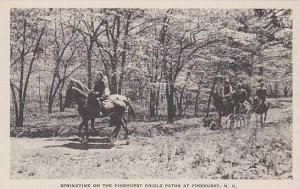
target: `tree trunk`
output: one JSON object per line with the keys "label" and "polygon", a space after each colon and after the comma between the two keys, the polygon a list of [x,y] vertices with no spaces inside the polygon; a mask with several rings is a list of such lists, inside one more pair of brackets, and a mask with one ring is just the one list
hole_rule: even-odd
{"label": "tree trunk", "polygon": [[[208,117],[209,115],[210,107],[212,96],[214,91],[217,78],[218,77],[214,77],[213,83],[211,89],[211,91],[209,97],[207,106],[206,113],[205,117]],[[218,75],[220,67],[220,62],[217,67],[217,69],[215,75]]]}
{"label": "tree trunk", "polygon": [[53,95],[49,95],[48,106],[48,114],[52,113],[53,108],[53,104],[54,98],[53,100]]}
{"label": "tree trunk", "polygon": [[[65,84],[65,79],[63,79],[62,83],[59,90],[59,100],[60,112],[64,112],[63,96],[62,92]],[[66,76],[66,67],[67,69],[66,65],[64,68],[64,71],[63,78],[67,77]]]}
{"label": "tree trunk", "polygon": [[174,121],[175,111],[176,109],[174,107],[174,87],[173,83],[169,83],[169,84],[166,91],[167,101],[167,117],[168,115],[167,123],[168,123],[172,124]]}
{"label": "tree trunk", "polygon": [[183,103],[184,91],[186,87],[186,83],[185,83],[181,91],[180,92],[179,102],[178,107],[178,116],[181,117],[182,117],[183,113]]}
{"label": "tree trunk", "polygon": [[199,107],[198,105],[199,101],[200,90],[200,86],[199,84],[195,99],[194,112],[194,116],[197,116],[198,115]]}
{"label": "tree trunk", "polygon": [[92,74],[91,76],[92,68],[91,58],[92,52],[92,44],[93,46],[92,41],[92,40],[91,38],[89,49],[88,47],[87,54],[87,70],[88,84],[88,88],[91,89],[92,81]]}
{"label": "tree trunk", "polygon": [[149,108],[150,112],[148,113],[150,113],[150,117],[154,117],[155,115],[155,98],[156,100],[155,95],[155,90],[154,92],[151,88],[150,95],[150,102],[149,103],[150,107]]}
{"label": "tree trunk", "polygon": [[15,125],[16,127],[18,124],[19,115],[18,113],[19,109],[18,108],[18,104],[15,91],[14,86],[11,82],[10,85],[12,93],[14,106],[15,118],[15,122],[16,120]]}
{"label": "tree trunk", "polygon": [[42,101],[41,88],[41,81],[40,83],[41,78],[39,75],[38,80],[38,86],[39,100],[39,106],[42,111]]}
{"label": "tree trunk", "polygon": [[23,127],[24,125],[23,126],[24,122],[24,103],[22,102],[20,102],[20,105],[17,119],[16,126],[17,127]]}
{"label": "tree trunk", "polygon": [[155,98],[156,96],[155,101],[155,115],[158,116],[158,111],[160,99],[160,87],[156,93],[156,94]]}
{"label": "tree trunk", "polygon": [[57,66],[59,65],[56,65],[55,70],[53,74],[51,83],[50,87],[50,91],[48,97],[48,114],[52,113],[53,100],[54,96],[53,98],[54,88],[56,76],[57,71],[58,67]]}
{"label": "tree trunk", "polygon": [[211,91],[209,96],[206,112],[206,116],[204,117],[208,117],[209,115],[211,101],[215,86],[216,82],[216,76],[213,81],[212,88],[211,86]]}
{"label": "tree trunk", "polygon": [[112,69],[111,84],[111,94],[118,94],[118,89],[117,74],[117,69],[114,62],[113,64],[112,62],[113,67],[112,65]]}

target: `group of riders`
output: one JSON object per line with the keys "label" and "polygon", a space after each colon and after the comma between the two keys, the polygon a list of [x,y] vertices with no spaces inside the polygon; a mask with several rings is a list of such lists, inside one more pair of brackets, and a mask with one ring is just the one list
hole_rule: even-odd
{"label": "group of riders", "polygon": [[[221,90],[221,94],[223,101],[223,106],[226,107],[236,107],[238,110],[241,106],[246,105],[253,106],[253,102],[251,98],[251,89],[248,85],[240,83],[237,84],[235,92],[234,90],[233,92],[233,88],[228,79],[225,79]],[[259,103],[260,104],[267,106],[266,102],[267,94],[267,90],[262,79],[261,81],[260,79],[258,88],[256,89],[255,98]]]}
{"label": "group of riders", "polygon": [[[236,89],[237,90],[233,91],[233,88],[229,81],[229,79],[225,79],[223,83],[223,85],[221,89],[221,94],[223,101],[223,106],[228,107],[235,107],[239,108],[244,105],[248,105],[253,106],[253,102],[251,99],[251,88],[247,85],[240,83],[237,84]],[[108,85],[108,79],[104,71],[99,71],[96,78],[93,92],[89,95],[98,99],[99,102],[106,100],[109,95],[110,95],[110,91]],[[262,79],[261,81],[260,79],[258,88],[256,90],[255,97],[260,103],[261,104],[265,104],[266,102],[267,94],[267,90]],[[101,116],[101,112],[99,112],[99,116]]]}

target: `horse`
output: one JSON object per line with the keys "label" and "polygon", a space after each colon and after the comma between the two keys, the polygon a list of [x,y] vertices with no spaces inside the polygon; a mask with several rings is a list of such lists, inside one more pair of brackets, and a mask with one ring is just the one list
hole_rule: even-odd
{"label": "horse", "polygon": [[223,116],[229,116],[229,119],[231,119],[230,125],[232,128],[232,117],[231,115],[234,111],[234,105],[232,101],[227,102],[229,103],[224,104],[222,95],[221,94],[217,92],[213,92],[212,96],[213,100],[213,104],[218,112],[219,118],[218,123],[219,121],[219,126],[221,126],[222,128],[221,120]]}
{"label": "horse", "polygon": [[252,103],[251,99],[247,99],[247,101],[242,103],[238,103],[235,91],[232,95],[232,100],[228,101],[225,105],[221,94],[219,93],[213,93],[213,103],[217,110],[219,115],[219,124],[222,128],[222,126],[221,122],[222,116],[228,117],[226,121],[224,122],[227,122],[230,118],[230,127],[231,129],[234,125],[236,120],[240,123],[240,127],[244,122],[244,125],[248,125],[250,123],[252,108]]}
{"label": "horse", "polygon": [[256,126],[258,121],[258,117],[260,114],[260,121],[262,128],[265,124],[267,115],[270,105],[268,102],[263,103],[258,97],[255,97],[253,100],[253,111],[256,115]]}
{"label": "horse", "polygon": [[[234,107],[234,114],[233,112],[234,117],[233,121],[236,120],[240,123],[240,128],[243,124],[244,125],[248,126],[250,122],[251,118],[252,110],[252,104],[247,100],[241,103],[235,101],[236,105]],[[240,104],[238,106],[237,103],[238,103]],[[250,100],[251,102],[251,99]]]}
{"label": "horse", "polygon": [[[108,96],[106,100],[99,102],[94,95],[90,96],[91,91],[83,84],[79,81],[72,78],[67,87],[65,102],[65,107],[69,107],[73,102],[77,102],[78,110],[79,114],[83,121],[79,125],[79,130],[78,135],[81,143],[88,143],[89,137],[88,126],[88,122],[91,121],[91,127],[94,132],[96,132],[94,127],[95,119],[101,110],[103,117],[110,116],[110,126],[116,126],[112,133],[109,141],[113,144],[116,140],[121,127],[124,129],[125,133],[126,144],[129,144],[127,122],[125,118],[125,113],[127,109],[129,114],[131,113],[133,118],[135,117],[133,108],[132,108],[130,100],[126,97],[121,95],[116,94]],[[85,127],[84,134],[82,137],[81,130],[84,124]]]}

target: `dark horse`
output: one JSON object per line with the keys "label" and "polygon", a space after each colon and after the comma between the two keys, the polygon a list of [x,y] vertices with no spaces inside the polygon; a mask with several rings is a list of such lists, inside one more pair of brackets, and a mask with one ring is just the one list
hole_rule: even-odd
{"label": "dark horse", "polygon": [[221,120],[223,116],[226,117],[227,115],[229,120],[230,118],[230,127],[231,129],[234,125],[235,120],[243,122],[248,125],[250,121],[252,108],[252,102],[251,98],[247,99],[247,103],[244,103],[238,106],[237,98],[235,93],[232,94],[232,99],[227,102],[229,103],[224,104],[222,96],[220,93],[213,93],[212,98],[213,96],[213,103],[215,107],[218,112],[219,118],[218,123],[219,121],[219,126],[223,127],[222,126]]}
{"label": "dark horse", "polygon": [[[217,92],[216,94],[215,91],[212,95],[213,99],[213,104],[218,112],[219,118],[218,123],[219,121],[219,126],[223,127],[222,126],[221,121],[223,116],[228,116],[232,113],[234,112],[234,103],[231,101],[230,101],[226,104],[223,103],[223,99],[221,94]],[[231,121],[230,125],[232,126],[232,118]]]}
{"label": "dark horse", "polygon": [[[78,111],[83,121],[79,125],[79,131],[78,135],[81,143],[87,143],[89,138],[88,127],[88,122],[91,121],[91,127],[94,132],[95,130],[94,126],[95,120],[100,110],[104,116],[110,116],[110,126],[116,126],[112,133],[111,138],[111,143],[114,143],[116,140],[121,127],[125,130],[125,139],[127,139],[126,144],[129,144],[127,122],[124,117],[126,110],[134,116],[134,111],[131,105],[130,101],[127,97],[117,94],[111,95],[105,100],[100,103],[94,96],[88,96],[91,92],[86,86],[79,81],[71,78],[66,94],[65,103],[65,107],[69,107],[72,103],[72,102],[76,102],[78,106]],[[84,134],[82,137],[81,130],[83,125],[85,126]]]}
{"label": "dark horse", "polygon": [[255,112],[256,116],[256,124],[258,121],[258,115],[260,115],[260,122],[261,126],[264,126],[265,124],[267,115],[270,105],[268,102],[263,103],[261,100],[256,97],[253,100],[253,111]]}

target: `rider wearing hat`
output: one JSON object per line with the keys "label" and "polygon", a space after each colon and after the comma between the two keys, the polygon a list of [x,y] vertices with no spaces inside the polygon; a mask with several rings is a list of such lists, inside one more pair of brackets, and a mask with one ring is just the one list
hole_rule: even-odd
{"label": "rider wearing hat", "polygon": [[99,98],[101,101],[106,99],[110,94],[110,91],[108,87],[108,79],[106,75],[105,75],[103,71],[100,71],[97,76],[97,77],[94,88],[94,92],[96,92],[96,96],[99,97]]}
{"label": "rider wearing hat", "polygon": [[228,79],[225,79],[224,81],[224,85],[222,89],[223,104],[228,107],[229,105],[229,101],[231,101],[232,97],[232,86],[230,84]]}
{"label": "rider wearing hat", "polygon": [[237,84],[237,88],[236,92],[237,98],[236,100],[240,103],[244,103],[247,99],[247,92],[246,90],[242,88],[242,84],[240,83]]}
{"label": "rider wearing hat", "polygon": [[[93,96],[93,97],[98,99],[96,100],[100,103],[97,103],[97,107],[98,106],[102,103],[100,102],[106,100],[109,95],[110,95],[110,91],[108,87],[108,79],[106,75],[105,75],[103,71],[101,71],[97,74],[94,89],[94,90],[95,91],[91,92],[91,96]],[[103,115],[101,111],[99,111],[97,117],[101,117]]]}
{"label": "rider wearing hat", "polygon": [[242,88],[242,84],[240,83],[238,83],[237,86],[236,92],[234,96],[236,98],[234,99],[236,104],[235,104],[238,108],[242,107],[242,106],[247,104],[250,105],[249,102],[247,102],[248,95],[246,90]]}

